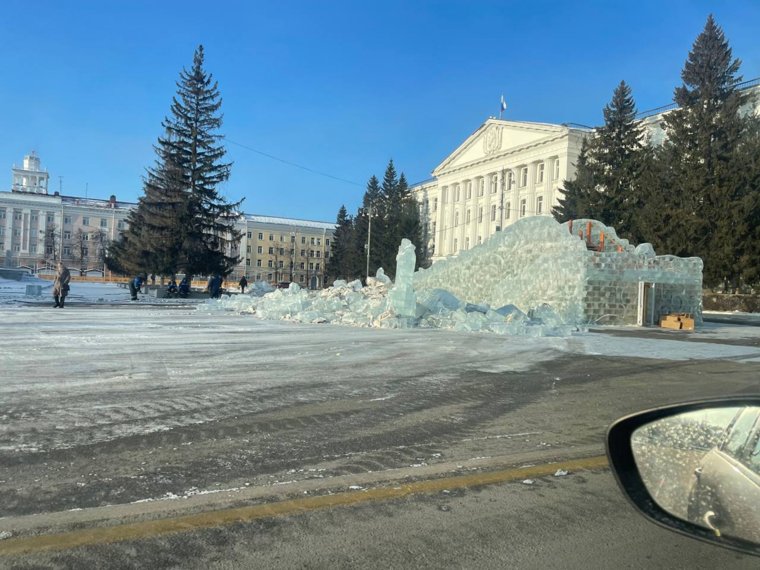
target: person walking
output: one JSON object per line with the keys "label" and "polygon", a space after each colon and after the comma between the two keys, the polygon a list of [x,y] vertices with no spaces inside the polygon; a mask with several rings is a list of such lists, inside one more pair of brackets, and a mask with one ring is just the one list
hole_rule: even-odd
{"label": "person walking", "polygon": [[215,299],[221,297],[222,276],[218,273],[214,273],[209,279],[207,286],[207,290],[209,294],[210,298]]}
{"label": "person walking", "polygon": [[138,300],[137,294],[140,290],[142,286],[144,280],[142,274],[137,274],[129,283],[129,289],[132,301]]}
{"label": "person walking", "polygon": [[245,287],[247,286],[248,282],[246,276],[244,276],[246,275],[242,276],[239,282],[241,293],[245,293]]}
{"label": "person walking", "polygon": [[57,271],[53,285],[54,308],[63,308],[65,299],[69,292],[70,272],[63,263],[62,261],[58,261],[57,266]]}

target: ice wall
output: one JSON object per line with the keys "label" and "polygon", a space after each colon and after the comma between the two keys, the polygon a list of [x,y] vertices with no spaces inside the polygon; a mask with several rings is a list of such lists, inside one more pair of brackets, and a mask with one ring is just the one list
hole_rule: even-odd
{"label": "ice wall", "polygon": [[584,321],[585,276],[587,255],[586,244],[549,216],[535,216],[522,219],[498,232],[480,246],[459,253],[457,257],[439,261],[428,269],[418,271],[414,277],[415,289],[446,289],[467,303],[487,303],[493,307],[515,305],[525,312],[544,304],[549,304],[566,323],[579,323]]}
{"label": "ice wall", "polygon": [[637,320],[638,282],[655,283],[655,322],[664,314],[675,312],[691,313],[701,322],[702,262],[700,258],[681,258],[669,255],[657,256],[650,244],[631,245],[628,240],[618,237],[614,229],[594,220],[583,219],[561,224],[548,216],[536,216],[522,219],[494,235],[482,245],[435,264],[429,270],[422,270],[415,274],[414,283],[416,290],[438,288],[448,290],[464,301],[472,303],[489,303],[493,308],[511,304],[528,313],[538,306],[549,305],[565,323],[635,324]]}

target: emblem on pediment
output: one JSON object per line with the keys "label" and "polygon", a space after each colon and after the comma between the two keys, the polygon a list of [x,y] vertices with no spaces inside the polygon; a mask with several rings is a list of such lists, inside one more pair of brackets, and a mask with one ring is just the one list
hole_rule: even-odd
{"label": "emblem on pediment", "polygon": [[503,128],[499,126],[491,126],[485,134],[483,145],[484,151],[486,155],[492,155],[501,149],[502,145],[502,134]]}

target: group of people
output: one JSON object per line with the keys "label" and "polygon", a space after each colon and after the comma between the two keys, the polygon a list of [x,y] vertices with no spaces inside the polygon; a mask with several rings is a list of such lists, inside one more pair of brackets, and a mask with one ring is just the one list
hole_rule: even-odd
{"label": "group of people", "polygon": [[[64,308],[65,299],[69,292],[71,275],[69,270],[60,260],[57,264],[57,270],[52,289],[54,300],[53,308]],[[187,277],[183,277],[178,286],[173,276],[167,286],[167,292],[170,297],[178,296],[182,298],[188,297],[190,293],[190,282]],[[220,298],[224,291],[222,287],[223,279],[220,273],[216,273],[209,278],[206,290],[211,298]],[[148,279],[147,273],[140,273],[128,282],[131,300],[138,300],[137,294]],[[244,275],[239,281],[241,293],[245,293],[248,281]],[[152,274],[150,278],[152,284],[155,285],[156,276]]]}

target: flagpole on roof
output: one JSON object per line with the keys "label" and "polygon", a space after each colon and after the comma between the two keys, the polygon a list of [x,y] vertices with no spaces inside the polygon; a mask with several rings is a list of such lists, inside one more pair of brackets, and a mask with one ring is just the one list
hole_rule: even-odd
{"label": "flagpole on roof", "polygon": [[501,94],[500,103],[500,109],[499,118],[501,121],[503,111],[505,111],[507,106],[503,94]]}

